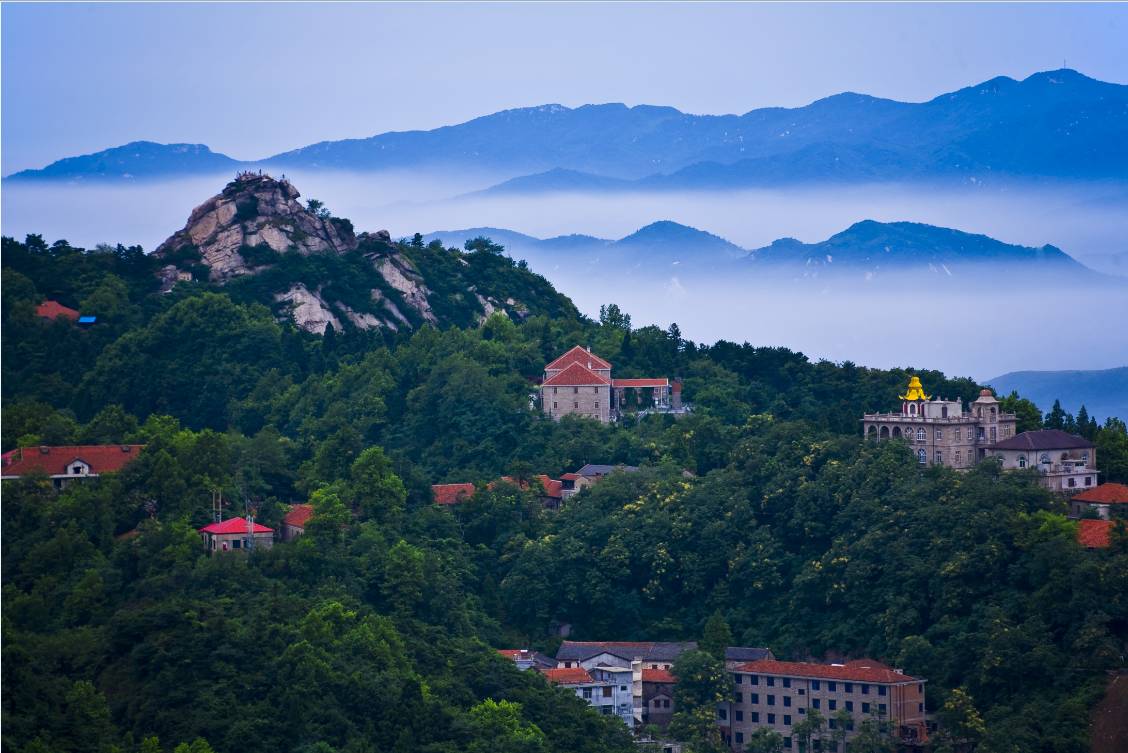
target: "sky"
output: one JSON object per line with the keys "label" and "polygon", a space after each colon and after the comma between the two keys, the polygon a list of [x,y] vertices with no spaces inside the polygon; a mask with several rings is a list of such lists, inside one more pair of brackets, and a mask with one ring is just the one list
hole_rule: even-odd
{"label": "sky", "polygon": [[1128,84],[1128,5],[1092,4],[514,4],[18,4],[4,3],[0,10],[1,172],[5,174],[136,140],[201,143],[237,158],[254,159],[323,140],[368,136],[391,130],[427,129],[514,107],[558,102],[568,106],[604,102],[663,104],[696,113],[740,113],[761,106],[798,106],[843,90],[915,102],[1003,74],[1017,78],[1065,65],[1102,80]]}

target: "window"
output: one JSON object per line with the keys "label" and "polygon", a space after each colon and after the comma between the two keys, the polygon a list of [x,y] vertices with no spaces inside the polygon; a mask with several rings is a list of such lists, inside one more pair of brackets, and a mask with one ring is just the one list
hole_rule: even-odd
{"label": "window", "polygon": [[557,402],[553,402],[553,408],[554,410],[558,408],[558,406]]}
{"label": "window", "polygon": [[829,681],[827,684],[827,690],[830,692],[836,692],[837,688],[837,683],[833,681]]}
{"label": "window", "polygon": [[821,703],[820,699],[815,698],[811,700],[811,707],[815,709],[819,709]]}
{"label": "window", "polygon": [[739,731],[735,733],[735,739],[736,743],[740,744],[743,743],[743,733]]}
{"label": "window", "polygon": [[557,394],[558,387],[553,387],[553,394]]}
{"label": "window", "polygon": [[754,685],[758,685],[758,681],[759,679],[757,675],[750,675],[749,678],[749,684]]}
{"label": "window", "polygon": [[578,409],[578,402],[574,402],[574,409]]}
{"label": "window", "polygon": [[881,696],[886,696],[887,694],[887,690],[886,686],[879,686],[878,689],[878,695]]}
{"label": "window", "polygon": [[800,715],[805,715],[805,708],[798,708],[797,710]]}
{"label": "window", "polygon": [[853,711],[853,701],[851,701],[847,700],[846,702],[845,700],[845,710],[851,712]]}
{"label": "window", "polygon": [[737,721],[743,721],[743,711],[738,709],[734,711],[735,719]]}
{"label": "window", "polygon": [[919,713],[923,713],[924,709],[923,703],[918,703],[918,711]]}
{"label": "window", "polygon": [[766,682],[769,687],[773,687],[775,684],[775,678],[770,676],[766,677]]}
{"label": "window", "polygon": [[878,709],[880,714],[885,714],[887,709],[886,704],[879,704]]}
{"label": "window", "polygon": [[922,448],[918,450],[918,461],[920,464],[924,464],[927,462],[927,458],[926,451]]}
{"label": "window", "polygon": [[828,711],[835,711],[837,707],[836,704],[836,700],[832,699],[828,699]]}
{"label": "window", "polygon": [[241,540],[235,538],[232,542],[232,548],[237,549],[241,548]]}
{"label": "window", "polygon": [[772,706],[776,705],[775,704],[775,696],[773,695],[767,695],[767,705]]}
{"label": "window", "polygon": [[717,714],[718,718],[723,720],[727,719],[727,710],[724,708],[717,708]]}
{"label": "window", "polygon": [[791,678],[783,678],[782,682],[784,688],[790,688],[791,686]]}
{"label": "window", "polygon": [[1089,486],[1091,486],[1092,481],[1092,477],[1086,476],[1084,480],[1084,485],[1088,487]]}
{"label": "window", "polygon": [[926,437],[925,429],[921,428],[916,431],[916,437],[918,441],[925,441]]}
{"label": "window", "polygon": [[985,440],[985,427],[978,427],[977,438],[982,441]]}
{"label": "window", "polygon": [[606,698],[612,697],[612,693],[613,689],[609,686],[602,687],[602,696]]}
{"label": "window", "polygon": [[812,680],[811,683],[811,689],[814,690],[819,690],[820,688],[820,681],[818,680]]}
{"label": "window", "polygon": [[861,693],[864,694],[868,694],[869,692],[869,685],[864,683],[862,684],[861,685]]}
{"label": "window", "polygon": [[790,696],[784,696],[783,699],[783,704],[786,708],[791,706],[791,702],[792,700]]}
{"label": "window", "polygon": [[862,705],[862,712],[866,714],[868,714],[870,710],[870,704],[867,702],[863,702]]}
{"label": "window", "polygon": [[789,749],[792,748],[792,737],[784,737],[783,744],[785,749]]}
{"label": "window", "polygon": [[942,464],[942,453],[940,450],[936,450],[938,451],[935,451],[935,463],[938,464]]}
{"label": "window", "polygon": [[740,685],[738,684],[742,684],[743,676],[739,674],[735,674],[734,677],[734,683]]}
{"label": "window", "polygon": [[1045,464],[1050,464],[1050,458],[1048,454],[1044,453],[1040,456],[1040,463]]}
{"label": "window", "polygon": [[1024,454],[1018,457],[1018,467],[1024,470],[1027,466],[1027,460]]}
{"label": "window", "polygon": [[627,691],[627,689],[628,689],[626,685],[619,686],[621,691]]}
{"label": "window", "polygon": [[848,683],[844,683],[844,691],[848,693],[853,692],[853,683],[847,682]]}
{"label": "window", "polygon": [[767,723],[770,724],[775,724],[776,719],[775,718],[776,715],[772,713],[768,713],[770,714],[767,714]]}
{"label": "window", "polygon": [[783,724],[786,726],[790,726],[792,723],[792,719],[791,715],[784,715],[783,718]]}
{"label": "window", "polygon": [[805,689],[801,688],[800,687],[797,691],[798,695],[805,695]]}
{"label": "window", "polygon": [[583,688],[583,698],[588,699],[592,698],[592,688]]}
{"label": "window", "polygon": [[935,439],[939,440],[942,439],[942,435],[943,433],[941,429],[936,429],[935,432]]}
{"label": "window", "polygon": [[836,727],[836,721],[833,717],[828,720],[828,728],[831,729],[835,729]]}
{"label": "window", "polygon": [[990,428],[991,442],[995,442],[997,438],[997,426],[991,426]]}
{"label": "window", "polygon": [[1074,477],[1070,477],[1069,479],[1068,477],[1068,486],[1071,487],[1075,487],[1076,485],[1076,480]]}
{"label": "window", "polygon": [[923,694],[924,690],[923,689],[923,683],[918,683],[918,692]]}
{"label": "window", "polygon": [[962,454],[960,450],[955,450],[955,465],[960,466],[962,463]]}
{"label": "window", "polygon": [[81,475],[84,468],[80,465],[75,465],[72,469],[73,475]]}
{"label": "window", "polygon": [[1086,450],[1081,453],[1081,459],[1084,465],[1087,465],[1089,460],[1089,454]]}
{"label": "window", "polygon": [[738,691],[734,694],[735,696],[735,702],[738,703],[743,703],[743,693]]}
{"label": "window", "polygon": [[755,723],[759,723],[759,713],[754,711],[752,712],[751,713],[751,722]]}
{"label": "window", "polygon": [[574,390],[574,394],[578,394],[578,387],[574,387],[573,390]]}
{"label": "window", "polygon": [[750,703],[753,704],[758,704],[759,700],[758,693],[751,693],[750,696]]}

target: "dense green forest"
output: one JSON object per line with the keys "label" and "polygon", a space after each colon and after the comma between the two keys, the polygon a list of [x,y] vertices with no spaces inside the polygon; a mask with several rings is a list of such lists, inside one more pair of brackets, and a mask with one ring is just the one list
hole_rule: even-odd
{"label": "dense green forest", "polygon": [[[986,753],[1085,752],[1089,711],[1103,691],[1106,670],[1124,666],[1128,623],[1128,544],[1117,534],[1109,551],[1082,551],[1064,507],[1037,484],[1035,472],[1004,473],[990,461],[967,473],[918,466],[905,445],[862,441],[860,414],[892,408],[910,372],[813,361],[788,349],[686,341],[675,327],[635,327],[616,305],[589,321],[539,277],[488,247],[459,250],[400,244],[447,303],[443,325],[400,332],[345,330],[321,338],[298,331],[255,297],[253,279],[224,287],[191,282],[158,294],[154,261],[138,248],[80,248],[3,239],[2,449],[41,444],[140,441],[148,448],[120,474],[54,492],[43,478],[5,482],[2,508],[4,751],[303,751],[629,751],[635,747],[623,726],[496,655],[490,647],[556,648],[551,627],[566,623],[580,640],[700,639],[707,621],[719,614],[739,644],[768,646],[781,658],[873,656],[928,679],[928,706],[966,731],[964,742]],[[582,419],[544,420],[530,403],[543,364],[580,342],[615,364],[615,374],[680,377],[693,414],[603,425]],[[311,501],[316,512],[304,538],[244,558],[206,556],[195,529],[208,522],[214,489],[223,489],[237,515],[245,498],[259,503],[259,521],[276,528],[289,502]],[[1003,403],[1020,414],[1020,429],[1067,426],[1094,439],[1103,480],[1128,481],[1128,433],[1119,419],[1101,425],[1009,395]],[[640,473],[613,475],[555,513],[540,508],[534,493],[490,479],[567,472],[586,462],[639,464]],[[458,283],[440,291],[445,266],[537,306],[522,322],[497,313],[480,326],[459,308]],[[46,297],[99,316],[90,329],[37,319],[33,307]],[[450,509],[431,505],[430,484],[446,481],[483,483],[474,500]],[[913,368],[932,393],[972,400],[981,384]]]}

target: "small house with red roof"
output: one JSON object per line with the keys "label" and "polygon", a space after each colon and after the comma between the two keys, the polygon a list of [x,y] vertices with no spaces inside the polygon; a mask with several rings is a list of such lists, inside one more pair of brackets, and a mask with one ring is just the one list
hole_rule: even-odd
{"label": "small house with red roof", "polygon": [[[848,747],[863,721],[876,718],[888,724],[900,747],[915,748],[927,742],[924,681],[870,659],[862,659],[840,664],[823,664],[762,659],[738,665],[732,672],[734,699],[718,709],[718,719],[723,736],[734,750],[742,750],[757,729],[773,730],[783,738],[785,748],[797,748],[799,742],[793,735],[793,727],[806,719],[810,711],[817,710],[826,720],[831,735],[842,734]],[[836,726],[843,722],[837,717],[842,711],[851,716],[844,729]]]}
{"label": "small house with red roof", "polygon": [[664,669],[641,669],[641,677],[642,699],[643,703],[642,714],[642,723],[652,725],[665,729],[668,725],[675,709],[674,700],[674,690],[676,679],[671,671]]}
{"label": "small house with red roof", "polygon": [[[576,415],[595,419],[605,423],[616,419],[627,405],[627,390],[642,397],[634,401],[636,408],[666,412],[680,410],[680,386],[674,391],[667,377],[612,379],[612,364],[578,344],[546,366],[540,389],[541,406],[544,413],[557,420],[567,415]],[[676,397],[678,405],[674,407],[672,395]]]}
{"label": "small house with red roof", "polygon": [[1079,518],[1088,513],[1094,513],[1101,519],[1106,521],[1118,517],[1128,517],[1128,485],[1110,482],[1101,484],[1095,487],[1076,494],[1070,498],[1071,513],[1073,517]]}
{"label": "small house with red roof", "polygon": [[431,486],[434,502],[439,505],[448,506],[463,502],[473,497],[475,493],[475,487],[473,483],[449,483],[447,484],[434,484]]}
{"label": "small house with red roof", "polygon": [[198,529],[209,553],[224,553],[232,551],[246,551],[252,549],[270,549],[273,544],[274,530],[258,523],[253,523],[242,517],[235,517],[227,520],[210,524]]}
{"label": "small house with red roof", "polygon": [[75,481],[99,477],[104,474],[118,472],[139,455],[145,445],[124,444],[112,445],[40,446],[14,449],[2,454],[2,480],[13,480],[39,472],[50,478],[56,488],[60,489]]}
{"label": "small house with red roof", "polygon": [[73,322],[78,320],[81,312],[65,306],[54,300],[46,299],[36,307],[36,315],[40,318],[53,321],[59,318]]}
{"label": "small house with red roof", "polygon": [[291,541],[304,534],[306,525],[313,515],[313,505],[304,503],[291,505],[289,510],[283,518],[282,523],[282,541]]}
{"label": "small house with red roof", "polygon": [[1078,521],[1077,540],[1080,546],[1087,549],[1108,549],[1111,544],[1111,533],[1116,521],[1099,519],[1083,519]]}

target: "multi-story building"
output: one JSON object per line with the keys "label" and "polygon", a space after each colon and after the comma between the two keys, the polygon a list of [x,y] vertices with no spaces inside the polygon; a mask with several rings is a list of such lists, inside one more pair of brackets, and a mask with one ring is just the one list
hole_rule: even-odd
{"label": "multi-story building", "polygon": [[639,714],[636,711],[632,686],[633,671],[631,667],[606,666],[600,665],[589,669],[582,667],[543,669],[539,671],[553,684],[567,688],[575,692],[576,696],[586,701],[604,715],[616,715],[631,729],[635,728]]}
{"label": "multi-story building", "polygon": [[647,411],[681,413],[682,409],[680,402],[680,385],[672,386],[667,378],[642,378],[612,379],[611,364],[583,347],[577,345],[546,366],[540,389],[541,408],[545,414],[555,419],[568,415],[577,415],[596,419],[605,423],[616,419],[628,402],[626,395],[629,389],[636,395],[644,394],[649,389],[649,399],[634,400],[634,407]]}
{"label": "multi-story building", "polygon": [[1079,436],[1055,429],[1024,432],[1005,440],[1000,441],[987,448],[987,455],[1000,458],[1004,468],[1013,470],[1035,468],[1041,475],[1041,483],[1052,492],[1069,495],[1097,486],[1096,449],[1092,442]]}
{"label": "multi-story building", "polygon": [[961,400],[947,400],[926,395],[919,377],[912,376],[905,395],[899,395],[902,401],[900,412],[865,414],[862,419],[864,435],[873,440],[902,439],[910,444],[919,463],[942,465],[955,468],[968,468],[987,456],[988,448],[1015,435],[1016,417],[1014,413],[1003,413],[990,390],[984,389],[965,412]]}
{"label": "multi-story building", "polygon": [[724,737],[734,751],[742,751],[754,730],[768,728],[782,736],[785,750],[798,750],[801,742],[792,729],[817,710],[824,721],[821,751],[838,752],[840,740],[848,747],[862,722],[872,719],[882,723],[906,746],[920,745],[926,741],[924,679],[911,677],[875,661],[866,659],[831,665],[800,662],[788,662],[765,659],[739,665],[732,672],[734,693],[732,701],[718,707],[718,720]]}

